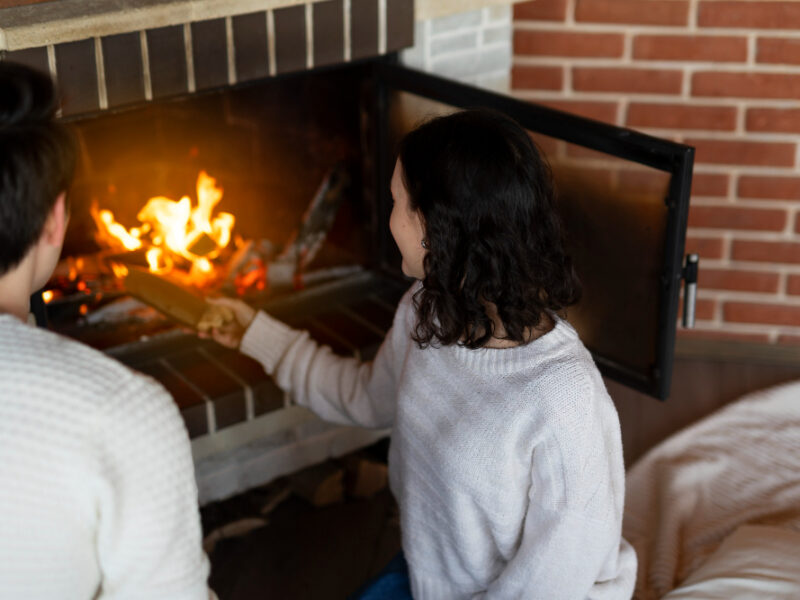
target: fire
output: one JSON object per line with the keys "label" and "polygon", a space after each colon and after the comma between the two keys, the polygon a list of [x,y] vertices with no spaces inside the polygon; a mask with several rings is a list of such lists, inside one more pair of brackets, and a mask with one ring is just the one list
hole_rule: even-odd
{"label": "fire", "polygon": [[127,267],[120,263],[112,262],[111,267],[116,277],[121,279],[127,276],[129,271]]}
{"label": "fire", "polygon": [[142,243],[135,234],[139,231],[133,228],[130,232],[122,225],[115,220],[113,213],[109,210],[98,210],[97,206],[92,206],[91,211],[93,216],[98,224],[99,229],[101,225],[112,238],[119,240],[125,250],[135,250],[141,247]]}
{"label": "fire", "polygon": [[143,249],[151,272],[162,274],[172,272],[179,263],[189,263],[188,279],[193,283],[201,285],[213,275],[214,267],[211,261],[217,258],[230,241],[235,218],[232,214],[225,212],[213,213],[222,198],[224,192],[205,171],[200,171],[196,185],[197,205],[193,206],[189,196],[183,196],[178,202],[163,196],[151,197],[137,215],[142,226],[127,229],[117,221],[111,211],[92,207],[92,215],[97,225],[100,239],[113,248],[130,251]]}

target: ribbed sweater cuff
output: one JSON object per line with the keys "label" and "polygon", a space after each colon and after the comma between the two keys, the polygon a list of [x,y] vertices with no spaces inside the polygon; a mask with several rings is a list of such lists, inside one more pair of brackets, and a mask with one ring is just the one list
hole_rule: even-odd
{"label": "ribbed sweater cuff", "polygon": [[267,373],[272,375],[276,365],[288,348],[290,344],[302,334],[300,331],[293,329],[263,312],[258,312],[246,331],[240,343],[240,351],[261,363]]}

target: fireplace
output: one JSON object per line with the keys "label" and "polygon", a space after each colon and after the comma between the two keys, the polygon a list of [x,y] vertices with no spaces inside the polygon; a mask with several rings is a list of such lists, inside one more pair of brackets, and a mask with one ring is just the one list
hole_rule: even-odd
{"label": "fireplace", "polygon": [[[216,270],[223,271],[246,249],[270,273],[243,270],[234,277],[217,274],[215,284],[185,280],[193,268],[175,266],[174,272],[184,274],[183,283],[205,294],[237,294],[315,332],[320,340],[348,353],[369,354],[386,330],[386,315],[374,322],[364,316],[378,309],[343,307],[354,319],[337,315],[320,324],[304,299],[348,285],[377,289],[389,312],[408,283],[398,276],[397,256],[388,231],[387,181],[392,167],[394,142],[421,116],[445,112],[458,106],[481,105],[502,109],[522,122],[551,160],[570,244],[586,288],[586,299],[570,314],[606,374],[659,397],[666,396],[678,287],[680,282],[682,230],[691,165],[691,150],[685,147],[404,69],[385,59],[358,65],[289,75],[255,84],[75,121],[82,147],[82,166],[72,191],[73,221],[58,279],[47,297],[51,327],[111,352],[136,368],[140,338],[180,337],[173,323],[136,305],[114,309],[126,287],[116,281],[114,266],[143,270],[148,264],[141,250],[104,245],[98,212],[107,211],[113,224],[132,232],[148,197],[180,198],[195,187],[197,175],[210,173],[222,189],[217,209],[236,216],[232,237],[238,249],[212,255]],[[337,204],[323,232],[325,242],[307,265],[281,264],[309,216],[310,203],[333,184],[337,178]],[[90,272],[100,262],[103,275]],[[164,269],[158,259],[149,270]],[[273,271],[289,266],[284,275]]]}
{"label": "fireplace", "polygon": [[[201,501],[219,498],[382,437],[387,433],[329,427],[289,402],[255,362],[195,337],[173,319],[129,296],[125,276],[114,268],[148,271],[147,251],[158,245],[137,218],[152,197],[198,205],[197,180],[204,172],[223,193],[209,217],[228,212],[236,218],[228,245],[198,237],[191,253],[209,260],[222,275],[194,288],[194,295],[238,294],[343,354],[370,358],[390,326],[395,305],[410,282],[399,272],[399,258],[388,230],[389,184],[394,158],[394,144],[419,118],[470,106],[485,106],[506,112],[528,129],[553,166],[571,250],[586,288],[583,302],[568,313],[606,376],[663,400],[669,392],[692,164],[691,148],[402,68],[393,56],[355,61],[317,61],[323,40],[314,29],[293,68],[288,68],[280,31],[264,34],[270,57],[258,68],[239,63],[248,55],[229,51],[247,24],[287,25],[296,33],[312,22],[318,26],[317,9],[350,7],[350,2],[331,1],[268,11],[267,19],[231,16],[221,22],[182,26],[184,52],[179,65],[191,83],[171,92],[149,49],[169,44],[181,27],[94,39],[92,57],[103,56],[99,98],[82,96],[76,83],[64,114],[80,132],[82,162],[72,193],[72,218],[63,260],[42,310],[52,328],[91,344],[162,382],[175,398],[193,441]],[[316,199],[335,189],[338,203],[312,261],[286,270],[287,249],[302,231]],[[111,61],[126,57],[123,46],[133,43],[148,60],[138,64],[146,85],[127,87],[108,75]],[[97,232],[103,210],[129,234],[137,227],[144,247],[128,250],[115,246]],[[220,29],[228,41],[227,70],[203,63],[204,49],[199,33]],[[20,50],[31,63],[55,56],[59,69],[86,49],[77,42],[65,42],[67,48]],[[350,59],[365,55],[354,51],[358,35],[340,40],[336,53]],[[373,50],[392,49],[386,34],[373,36]],[[179,271],[191,272],[185,254],[170,256]],[[234,271],[237,251],[256,268]],[[402,2],[384,0],[374,4],[395,10]],[[154,261],[157,270],[165,267],[163,255]]]}

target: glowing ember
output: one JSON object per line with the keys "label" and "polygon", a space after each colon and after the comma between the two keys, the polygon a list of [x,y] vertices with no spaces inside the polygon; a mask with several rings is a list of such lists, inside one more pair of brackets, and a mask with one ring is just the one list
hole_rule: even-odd
{"label": "glowing ember", "polygon": [[189,282],[200,285],[205,283],[215,274],[212,262],[229,243],[235,218],[232,214],[223,212],[213,215],[215,208],[222,198],[223,190],[217,187],[215,179],[203,171],[198,176],[196,187],[197,205],[193,207],[191,199],[186,195],[177,201],[162,196],[152,197],[136,215],[142,226],[129,229],[117,222],[111,211],[92,207],[92,215],[97,225],[99,240],[113,248],[130,251],[142,248],[151,272],[162,274],[172,272],[178,263],[188,261],[190,268],[188,274]]}

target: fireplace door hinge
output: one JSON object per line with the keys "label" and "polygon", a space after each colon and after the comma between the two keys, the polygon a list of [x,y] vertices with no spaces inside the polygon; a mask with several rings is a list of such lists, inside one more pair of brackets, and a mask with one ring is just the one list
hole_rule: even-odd
{"label": "fireplace door hinge", "polygon": [[695,315],[697,288],[698,273],[699,269],[699,254],[687,254],[684,266],[682,270],[682,277],[684,281],[684,302],[682,323],[685,328],[694,328],[695,322]]}

